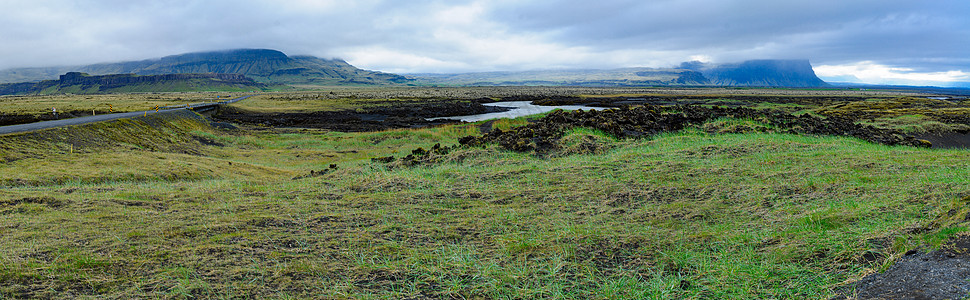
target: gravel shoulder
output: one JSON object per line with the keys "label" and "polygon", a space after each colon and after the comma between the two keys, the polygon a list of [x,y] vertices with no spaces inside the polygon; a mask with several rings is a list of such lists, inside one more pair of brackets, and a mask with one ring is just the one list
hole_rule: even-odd
{"label": "gravel shoulder", "polygon": [[911,251],[897,261],[883,273],[875,273],[867,276],[845,288],[838,299],[966,299],[970,293],[970,235],[965,234],[958,236],[944,244],[941,249],[927,252],[919,251]]}

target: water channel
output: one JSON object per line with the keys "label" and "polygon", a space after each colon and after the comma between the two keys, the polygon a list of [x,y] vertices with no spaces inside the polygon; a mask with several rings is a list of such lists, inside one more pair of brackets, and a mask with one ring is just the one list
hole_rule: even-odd
{"label": "water channel", "polygon": [[457,120],[467,122],[475,122],[485,120],[503,118],[514,118],[542,113],[552,111],[557,109],[570,110],[576,110],[580,109],[589,110],[603,110],[608,108],[592,107],[580,105],[552,106],[541,106],[531,104],[531,101],[506,101],[504,102],[487,103],[483,106],[502,107],[511,108],[511,110],[499,112],[461,116],[442,117],[427,119],[430,120]]}

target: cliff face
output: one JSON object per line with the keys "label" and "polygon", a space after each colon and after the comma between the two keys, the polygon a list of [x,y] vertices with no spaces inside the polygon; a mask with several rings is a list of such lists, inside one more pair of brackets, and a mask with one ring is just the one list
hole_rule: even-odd
{"label": "cliff face", "polygon": [[191,91],[257,90],[261,90],[264,86],[241,74],[176,74],[154,75],[117,74],[98,76],[91,76],[85,73],[75,72],[70,72],[59,76],[59,80],[47,80],[35,83],[0,84],[0,95],[46,94],[65,93],[83,94],[88,93],[137,92]]}
{"label": "cliff face", "polygon": [[9,82],[51,79],[56,78],[51,74],[62,74],[66,72],[82,72],[96,75],[117,74],[159,75],[164,74],[211,73],[242,74],[263,83],[294,84],[391,84],[408,83],[409,79],[398,75],[359,69],[339,59],[322,59],[310,56],[300,56],[290,57],[280,51],[264,49],[238,49],[225,51],[191,53],[139,61],[98,64],[76,67],[12,69],[0,71],[0,82]]}
{"label": "cliff face", "polygon": [[708,80],[711,85],[726,86],[748,86],[771,87],[822,87],[828,85],[817,77],[808,60],[752,60],[736,64],[721,64],[701,71]]}
{"label": "cliff face", "polygon": [[162,75],[140,76],[129,74],[118,74],[98,76],[91,76],[85,73],[75,72],[70,72],[61,76],[57,84],[65,86],[76,85],[99,85],[103,88],[109,88],[148,83],[158,83],[170,81],[179,81],[197,79],[208,79],[217,80],[227,84],[257,85],[257,83],[252,79],[240,74],[219,74],[215,73],[203,74],[168,74]]}
{"label": "cliff face", "polygon": [[31,83],[18,83],[0,84],[0,95],[12,95],[31,94],[36,92],[37,83]]}

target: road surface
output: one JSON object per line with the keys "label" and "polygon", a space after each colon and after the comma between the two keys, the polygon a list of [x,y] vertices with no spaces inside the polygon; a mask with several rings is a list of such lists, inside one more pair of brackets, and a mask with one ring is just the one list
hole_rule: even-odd
{"label": "road surface", "polygon": [[64,126],[77,125],[103,121],[134,117],[179,110],[184,109],[193,109],[204,108],[224,104],[233,103],[250,97],[254,95],[249,95],[221,102],[193,104],[176,108],[169,108],[156,111],[155,110],[121,113],[117,113],[82,117],[22,124],[5,126],[0,126],[0,135],[6,134],[17,133]]}

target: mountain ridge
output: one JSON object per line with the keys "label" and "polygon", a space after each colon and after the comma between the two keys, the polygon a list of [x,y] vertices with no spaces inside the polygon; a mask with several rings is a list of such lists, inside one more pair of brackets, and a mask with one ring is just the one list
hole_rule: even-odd
{"label": "mountain ridge", "polygon": [[240,74],[220,74],[216,73],[194,74],[189,73],[152,75],[118,74],[92,76],[86,73],[70,72],[59,76],[58,80],[46,80],[38,82],[32,82],[0,84],[0,95],[58,94],[68,93],[75,94],[82,94],[128,92],[170,92],[177,91],[181,92],[196,91],[244,91],[263,90],[268,86],[256,82],[252,79]]}
{"label": "mountain ridge", "polygon": [[438,85],[461,86],[512,86],[517,85],[630,87],[647,86],[739,86],[762,87],[825,87],[830,86],[817,77],[808,60],[753,60],[728,64],[710,64],[699,62],[686,62],[675,68],[626,68],[603,70],[592,69],[576,70],[545,70],[443,74],[413,74],[409,76],[360,69],[340,59],[326,59],[305,55],[289,56],[280,51],[268,49],[234,49],[230,50],[188,53],[135,61],[96,64],[70,67],[27,68],[0,70],[0,83],[27,82],[56,79],[58,75],[70,72],[81,72],[93,75],[124,74],[147,75],[216,73],[221,74],[239,74],[249,77],[262,84],[308,86],[341,85]]}
{"label": "mountain ridge", "polygon": [[289,56],[280,51],[268,49],[234,49],[229,50],[188,53],[135,61],[95,64],[79,66],[36,68],[24,68],[0,70],[0,83],[28,82],[55,79],[58,75],[70,72],[81,72],[93,75],[126,74],[147,75],[216,73],[245,75],[265,84],[297,84],[342,85],[351,84],[380,85],[405,84],[411,81],[401,75],[359,69],[340,59],[323,59],[307,55]]}

